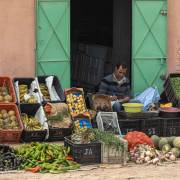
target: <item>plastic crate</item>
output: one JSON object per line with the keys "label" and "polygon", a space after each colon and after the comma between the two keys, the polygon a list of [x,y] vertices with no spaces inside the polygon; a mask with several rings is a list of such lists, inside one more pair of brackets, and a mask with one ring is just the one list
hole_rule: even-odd
{"label": "plastic crate", "polygon": [[161,118],[149,118],[151,119],[146,119],[142,120],[142,133],[143,131],[146,135],[150,136],[154,135],[163,136],[163,119]]}
{"label": "plastic crate", "polygon": [[122,149],[120,150],[118,150],[115,146],[111,144],[112,145],[104,145],[106,144],[102,142],[101,153],[101,163],[108,164],[119,164],[126,165],[128,156],[128,142],[125,140],[121,138],[119,138],[119,139],[123,145]]}
{"label": "plastic crate", "polygon": [[115,112],[98,112],[97,117],[96,115],[96,120],[98,128],[99,129],[102,131],[112,132],[112,133],[121,135],[121,131],[119,126],[118,121],[117,113]]}
{"label": "plastic crate", "polygon": [[[64,92],[61,85],[59,80],[57,76],[53,75],[52,76],[54,77],[53,80],[53,84],[52,84],[54,87],[56,91],[58,96],[59,96],[60,100],[54,100],[48,101],[44,100],[43,95],[42,98],[42,102],[45,103],[50,102],[52,103],[63,102],[65,101],[65,97]],[[46,76],[37,76],[37,80],[39,84],[42,83],[46,83],[46,81],[45,81],[47,77],[51,76],[50,75]],[[39,87],[39,90],[41,93],[40,89]]]}
{"label": "plastic crate", "polygon": [[60,141],[64,140],[64,137],[69,136],[72,134],[72,128],[49,128],[49,136],[47,140],[48,141]]}
{"label": "plastic crate", "polygon": [[180,136],[180,118],[163,118],[163,136],[167,137],[172,136]]}
{"label": "plastic crate", "polygon": [[16,114],[17,122],[18,120],[19,129],[15,130],[5,130],[1,129],[0,132],[0,143],[16,143],[20,142],[20,140],[23,128],[23,125],[21,121],[18,109],[16,105],[14,104],[0,104],[0,110],[4,109],[9,110],[14,110]]}
{"label": "plastic crate", "polygon": [[[12,81],[13,80],[9,77],[3,76],[5,77],[0,77],[0,87],[5,86],[7,86],[9,93],[12,97],[12,101],[7,103],[16,103],[17,101],[14,88]],[[7,102],[0,102],[0,103],[4,103],[3,104]]]}
{"label": "plastic crate", "polygon": [[180,99],[178,99],[175,91],[172,84],[171,78],[180,77],[180,74],[178,73],[172,73],[171,75],[170,73],[166,80],[164,84],[164,87],[165,93],[169,102],[172,102],[174,106],[176,106],[180,107]]}
{"label": "plastic crate", "polygon": [[[26,130],[24,127],[21,138],[23,140],[21,141],[28,142],[37,141],[41,142],[45,140],[46,138],[48,126],[47,122],[45,122],[45,125],[47,129],[44,128],[44,130],[40,130],[32,131]],[[30,104],[21,104],[20,107],[20,112],[22,113],[26,113],[28,115],[34,116],[41,106],[40,104],[28,105]],[[43,120],[46,121],[46,119]],[[45,119],[45,114],[44,117]]]}
{"label": "plastic crate", "polygon": [[140,119],[151,118],[158,117],[159,116],[159,112],[146,112],[134,113],[130,113],[122,111],[122,112],[117,113],[119,118],[128,119]]}
{"label": "plastic crate", "polygon": [[119,126],[121,129],[121,131],[122,135],[126,135],[128,132],[137,131],[141,131],[142,129],[142,120],[138,119],[119,119]]}
{"label": "plastic crate", "polygon": [[[29,104],[27,103],[21,103],[19,99],[18,98],[18,93],[15,86],[15,82],[18,81],[19,82],[19,86],[20,85],[24,84],[28,86],[28,91],[30,89],[31,83],[36,79],[32,77],[25,77],[27,78],[23,77],[18,77],[20,78],[14,78],[13,81],[14,86],[17,99],[17,103],[20,104]],[[34,103],[34,104],[38,104],[42,102],[40,102],[40,97],[38,87],[38,86],[36,83],[37,89],[34,91],[38,92],[39,103],[38,101],[38,103]]]}
{"label": "plastic crate", "polygon": [[70,147],[70,155],[72,155],[75,161],[81,164],[94,164],[101,163],[101,143],[99,142],[95,142],[88,144],[75,144],[71,141],[70,137],[65,137],[64,140],[64,144],[66,147]]}

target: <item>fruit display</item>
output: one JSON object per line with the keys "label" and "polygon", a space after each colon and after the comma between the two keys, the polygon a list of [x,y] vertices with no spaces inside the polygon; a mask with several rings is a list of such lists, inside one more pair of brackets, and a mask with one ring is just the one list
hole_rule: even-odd
{"label": "fruit display", "polygon": [[160,103],[160,108],[165,108],[174,106],[171,104],[173,103],[162,103],[161,105]]}
{"label": "fruit display", "polygon": [[25,99],[25,94],[26,96],[29,92],[28,85],[22,84],[20,85],[19,86],[19,91],[20,103],[27,103],[31,104],[38,103],[38,102],[35,96],[31,95],[29,98]]}
{"label": "fruit display", "polygon": [[51,100],[50,96],[49,91],[45,83],[41,83],[39,84],[40,90],[41,92],[45,101],[50,101]]}
{"label": "fruit display", "polygon": [[32,131],[43,130],[43,127],[39,121],[39,120],[32,116],[28,116],[27,114],[23,113],[22,112],[21,117],[22,121],[26,130]]}
{"label": "fruit display", "polygon": [[6,102],[4,103],[12,102],[13,98],[12,99],[12,94],[11,96],[9,90],[7,86],[1,86],[0,89],[0,102]]}
{"label": "fruit display", "polygon": [[17,120],[16,114],[14,110],[9,110],[3,109],[1,110],[0,111],[0,129],[12,129],[14,130],[19,129],[18,123]]}
{"label": "fruit display", "polygon": [[162,138],[164,137],[160,138],[159,143],[159,149],[162,150],[162,147],[166,144],[168,144],[168,142],[167,138]]}
{"label": "fruit display", "polygon": [[87,110],[85,104],[84,98],[82,94],[80,93],[69,93],[66,97],[66,99],[71,115],[77,114],[76,115],[85,113]]}
{"label": "fruit display", "polygon": [[164,153],[164,154],[167,153],[173,153],[171,154],[175,155],[176,158],[179,158],[180,156],[180,137],[173,137],[175,136],[169,137],[158,137],[157,135],[153,135],[152,137],[151,135],[151,138],[156,148],[157,149],[158,149]]}

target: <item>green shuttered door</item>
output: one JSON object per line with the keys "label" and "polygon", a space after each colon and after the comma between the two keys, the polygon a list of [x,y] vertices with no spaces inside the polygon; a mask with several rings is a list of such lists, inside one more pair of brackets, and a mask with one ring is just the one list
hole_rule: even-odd
{"label": "green shuttered door", "polygon": [[161,92],[163,88],[163,82],[159,77],[166,74],[166,61],[167,27],[167,4],[166,0],[133,0],[133,11],[132,16],[133,20],[132,29],[133,27],[132,34],[132,82],[133,94],[139,93],[149,86],[156,85]]}
{"label": "green shuttered door", "polygon": [[37,44],[36,55],[36,75],[50,75],[52,74],[57,75],[60,80],[63,87],[70,87],[70,0],[37,0],[37,18],[36,16],[37,22],[37,35],[36,40]]}

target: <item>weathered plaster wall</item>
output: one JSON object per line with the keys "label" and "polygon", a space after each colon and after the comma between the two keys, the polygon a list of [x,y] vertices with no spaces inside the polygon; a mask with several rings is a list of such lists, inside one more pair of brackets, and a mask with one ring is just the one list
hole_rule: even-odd
{"label": "weathered plaster wall", "polygon": [[168,0],[168,71],[171,72],[180,72],[180,0]]}
{"label": "weathered plaster wall", "polygon": [[[0,75],[9,75],[14,77],[17,76],[34,76],[35,72],[35,55],[34,51],[35,47],[35,24],[34,19],[35,11],[34,4],[35,0],[0,0]],[[168,72],[180,72],[180,0],[168,0],[168,62]]]}
{"label": "weathered plaster wall", "polygon": [[0,76],[4,75],[8,75],[13,77],[18,76],[34,76],[35,70],[35,59],[34,52],[35,44],[34,39],[35,41],[34,34],[35,34],[34,29],[34,12],[35,14],[34,7],[34,0],[0,0]]}

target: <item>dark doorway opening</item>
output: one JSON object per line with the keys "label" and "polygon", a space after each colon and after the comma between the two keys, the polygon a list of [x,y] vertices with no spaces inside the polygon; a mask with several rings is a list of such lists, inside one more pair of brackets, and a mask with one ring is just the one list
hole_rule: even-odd
{"label": "dark doorway opening", "polygon": [[128,67],[128,75],[130,78],[131,66],[131,23],[131,0],[71,0],[71,85],[81,87],[87,92],[93,92],[96,88],[102,78],[103,77],[113,72],[114,67],[116,63],[121,62],[125,62]]}

